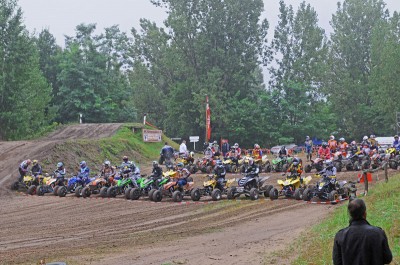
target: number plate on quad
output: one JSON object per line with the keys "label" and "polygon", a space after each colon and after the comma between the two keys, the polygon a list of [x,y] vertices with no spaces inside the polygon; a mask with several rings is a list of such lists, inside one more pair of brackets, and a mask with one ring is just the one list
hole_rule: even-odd
{"label": "number plate on quad", "polygon": [[236,190],[238,192],[243,192],[244,190],[244,188],[242,187],[237,187]]}

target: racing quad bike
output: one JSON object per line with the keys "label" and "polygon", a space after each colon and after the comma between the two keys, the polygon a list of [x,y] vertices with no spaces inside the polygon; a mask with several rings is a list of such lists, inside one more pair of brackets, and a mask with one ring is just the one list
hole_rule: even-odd
{"label": "racing quad bike", "polygon": [[233,173],[237,173],[238,171],[237,162],[236,164],[236,159],[233,157],[227,157],[223,162],[223,164],[225,168],[226,172]]}
{"label": "racing quad bike", "polygon": [[264,196],[268,198],[270,190],[274,187],[272,185],[262,186],[269,177],[265,177],[261,178],[259,176],[251,173],[245,175],[240,179],[238,181],[238,186],[233,186],[227,190],[227,199],[234,199],[238,197],[243,193],[246,197],[250,197],[251,200],[257,200],[260,194],[264,194]]}
{"label": "racing quad bike", "polygon": [[19,190],[21,189],[26,190],[32,185],[38,185],[38,182],[36,177],[30,174],[25,176],[24,176],[21,182],[20,181],[16,181],[12,183],[11,188],[11,190]]}
{"label": "racing quad bike", "polygon": [[398,151],[393,147],[391,147],[386,150],[386,158],[389,162],[389,167],[392,169],[398,170],[397,169],[400,164],[400,156]]}
{"label": "racing quad bike", "polygon": [[209,158],[205,157],[203,159],[198,161],[198,168],[204,173],[210,174],[215,166],[216,162],[213,158]]}
{"label": "racing quad bike", "polygon": [[368,169],[371,162],[370,158],[362,153],[362,151],[357,151],[357,152],[353,154],[351,153],[347,155],[348,157],[348,161],[345,167],[346,167],[346,170],[351,171],[351,170],[358,171],[362,169]]}
{"label": "racing quad bike", "polygon": [[[68,180],[68,186],[65,188],[67,193],[69,192],[74,193],[76,197],[81,197],[83,188],[85,187],[90,183],[94,181],[95,181],[96,178],[95,177],[91,178],[86,178],[84,179],[80,177],[76,176],[75,176]],[[62,192],[64,192],[64,188],[63,187]],[[71,186],[73,187],[71,190]],[[70,190],[67,189],[70,188]]]}
{"label": "racing quad bike", "polygon": [[305,172],[307,173],[311,172],[312,169],[316,169],[317,173],[318,172],[322,170],[323,170],[324,166],[324,160],[318,157],[318,158],[313,159],[311,160],[311,164],[306,165],[305,168]]}
{"label": "racing quad bike", "polygon": [[36,193],[38,196],[42,196],[46,193],[52,193],[56,196],[59,196],[59,190],[62,186],[66,190],[65,184],[66,186],[66,181],[63,176],[59,175],[60,176],[52,177],[45,177],[39,181],[39,184],[36,188]]}
{"label": "racing quad bike", "polygon": [[200,189],[200,192],[201,196],[211,196],[211,197],[213,201],[217,201],[221,199],[223,194],[227,194],[228,190],[228,188],[232,186],[232,185],[235,181],[235,179],[225,179],[224,181],[224,185],[223,187],[219,187],[216,176],[214,175],[209,175],[207,181],[204,181],[203,186],[204,187]]}
{"label": "racing quad bike", "polygon": [[136,180],[139,178],[131,177],[126,177],[126,176],[122,178],[118,177],[115,178],[116,182],[116,185],[115,185],[108,187],[107,192],[107,197],[115,197],[118,195],[122,195],[123,193],[126,197],[126,191],[130,188],[138,187]]}
{"label": "racing quad bike", "polygon": [[167,196],[173,199],[174,202],[180,202],[182,201],[184,196],[190,196],[193,201],[197,201],[200,200],[201,194],[200,195],[200,190],[198,188],[194,188],[194,183],[192,178],[188,176],[187,180],[187,184],[182,187],[178,187],[178,179],[176,178],[173,179],[169,178],[166,182],[160,189],[156,190],[152,193],[153,201],[160,202],[164,196]]}
{"label": "racing quad bike", "polygon": [[137,187],[127,189],[125,195],[126,195],[126,199],[137,200],[142,196],[149,196],[150,191],[159,189],[160,185],[164,184],[167,182],[162,178],[158,178],[154,176],[150,176],[147,178],[143,176],[136,181],[137,183]]}
{"label": "racing quad bike", "polygon": [[384,151],[382,150],[384,152],[374,152],[372,156],[371,157],[371,165],[372,169],[376,169],[382,166],[383,162],[386,161],[386,155]]}
{"label": "racing quad bike", "polygon": [[297,200],[301,200],[303,196],[303,192],[306,187],[311,180],[311,176],[304,178],[302,182],[301,179],[299,175],[297,174],[291,174],[293,175],[289,176],[284,180],[279,180],[277,181],[278,185],[280,185],[279,189],[275,188],[272,188],[269,193],[269,198],[272,200],[276,200],[279,196],[283,196],[287,198],[293,198]]}
{"label": "racing quad bike", "polygon": [[194,174],[199,170],[198,167],[194,161],[194,153],[192,152],[191,151],[189,156],[184,155],[180,155],[176,158],[175,162],[178,163],[183,163],[185,168],[192,174]]}
{"label": "racing quad bike", "polygon": [[276,157],[276,158],[272,160],[272,170],[276,172],[286,172],[288,168],[290,163],[292,162],[293,158],[294,157],[288,157],[284,156],[282,157]]}
{"label": "racing quad bike", "polygon": [[260,168],[260,172],[263,171],[268,173],[272,171],[272,167],[270,162],[267,156],[268,155],[263,155],[262,158],[262,164]]}
{"label": "racing quad bike", "polygon": [[249,160],[251,157],[247,155],[247,156],[244,157],[238,161],[239,166],[239,170],[241,173],[245,173],[247,170],[249,166]]}
{"label": "racing quad bike", "polygon": [[333,164],[337,170],[337,172],[341,172],[342,170],[345,166],[346,165],[345,158],[342,153],[341,151],[338,151],[334,153]]}
{"label": "racing quad bike", "polygon": [[51,177],[47,175],[46,177],[42,175],[39,175],[35,178],[37,179],[33,182],[32,183],[27,190],[27,194],[32,195],[33,195],[37,194],[37,190],[38,186],[43,185],[48,181],[53,177]]}
{"label": "racing quad bike", "polygon": [[107,192],[108,188],[114,185],[114,179],[112,176],[107,178],[101,177],[97,177],[90,179],[92,180],[81,189],[81,187],[77,188],[82,190],[80,190],[80,194],[83,198],[90,197],[92,193],[93,194],[100,194],[100,197],[104,197],[103,198],[107,197]]}
{"label": "racing quad bike", "polygon": [[311,186],[305,189],[303,193],[303,201],[309,201],[315,197],[317,197],[320,199],[332,202],[336,202],[341,196],[342,199],[349,198],[350,191],[346,184],[346,181],[338,182],[335,176],[328,177],[317,174],[316,173],[316,177],[321,178],[315,186]]}
{"label": "racing quad bike", "polygon": [[[155,187],[148,192],[148,196],[151,201],[155,201],[158,202],[162,200],[162,190],[165,184],[166,184],[171,181],[171,179],[177,178],[176,177],[178,173],[176,173],[178,172],[171,169],[163,173],[163,175],[160,181],[155,183],[157,184],[152,186]],[[156,191],[160,191],[155,196]]]}

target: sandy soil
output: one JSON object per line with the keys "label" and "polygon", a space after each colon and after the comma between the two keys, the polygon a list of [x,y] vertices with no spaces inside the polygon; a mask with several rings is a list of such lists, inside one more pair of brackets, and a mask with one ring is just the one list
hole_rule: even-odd
{"label": "sandy soil", "polygon": [[[289,260],[281,260],[278,255],[270,255],[284,249],[305,229],[328,215],[337,206],[324,204],[308,204],[302,201],[279,199],[275,201],[263,198],[257,201],[251,201],[244,198],[233,201],[224,200],[214,203],[208,198],[202,198],[200,202],[192,202],[188,197],[181,203],[174,203],[168,198],[157,204],[144,197],[137,201],[128,201],[121,197],[112,199],[102,199],[95,195],[86,199],[73,197],[71,193],[64,198],[55,197],[49,194],[42,197],[36,196],[28,196],[20,192],[9,191],[10,177],[16,169],[15,161],[19,161],[28,156],[40,157],[56,143],[68,139],[100,137],[111,135],[120,125],[77,125],[66,128],[38,141],[0,142],[0,185],[1,189],[0,204],[0,264],[35,264],[42,259],[49,261],[66,261],[70,264],[265,264],[288,264]],[[343,172],[337,175],[339,179],[356,180],[358,172]],[[280,173],[271,173],[267,184],[276,184],[276,180],[282,177]],[[201,185],[206,175],[197,174],[193,177],[197,185]],[[383,172],[373,176],[383,179]],[[240,175],[230,175],[229,177],[240,177]]]}

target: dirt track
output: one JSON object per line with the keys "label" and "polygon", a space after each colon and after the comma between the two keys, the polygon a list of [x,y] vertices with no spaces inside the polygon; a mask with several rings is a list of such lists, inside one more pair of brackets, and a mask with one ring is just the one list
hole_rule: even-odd
{"label": "dirt track", "polygon": [[[309,204],[300,201],[280,199],[274,202],[263,198],[258,201],[242,200],[213,202],[203,198],[198,204],[187,199],[181,204],[173,203],[168,199],[160,203],[150,202],[147,198],[136,201],[128,201],[122,198],[104,199],[93,196],[88,199],[76,198],[70,195],[64,198],[54,197],[48,194],[42,197],[36,196],[27,196],[21,193],[8,191],[8,186],[2,188],[4,196],[0,197],[0,264],[34,264],[44,257],[48,261],[68,261],[68,264],[246,264],[288,264],[288,260],[264,260],[269,254],[284,249],[301,231],[325,217],[336,206]],[[84,125],[88,127],[64,129],[64,133],[58,132],[49,136],[48,140],[12,142],[0,142],[0,186],[10,181],[7,177],[15,171],[16,163],[28,155],[40,155],[57,142],[72,138],[104,136],[111,135],[120,125]],[[357,172],[341,173],[338,178],[356,180]],[[273,184],[282,176],[278,173],[270,174],[269,184]],[[196,173],[194,180],[201,184],[205,177]],[[96,128],[90,126],[99,126],[106,129],[93,133]]]}

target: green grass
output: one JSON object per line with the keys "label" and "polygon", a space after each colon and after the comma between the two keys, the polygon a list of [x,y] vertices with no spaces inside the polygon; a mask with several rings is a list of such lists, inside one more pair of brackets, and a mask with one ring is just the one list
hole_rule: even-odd
{"label": "green grass", "polygon": [[51,172],[58,161],[63,161],[66,166],[68,172],[74,172],[79,162],[83,160],[87,161],[94,175],[101,167],[101,164],[107,159],[114,165],[119,165],[122,160],[122,156],[126,155],[140,167],[146,165],[150,165],[151,160],[158,160],[161,149],[167,141],[173,148],[178,149],[179,145],[163,135],[162,142],[152,143],[147,143],[143,142],[142,131],[143,125],[139,124],[124,124],[113,136],[96,140],[91,139],[79,140],[73,140],[58,144],[44,157],[42,161],[45,171]]}
{"label": "green grass", "polygon": [[[367,196],[363,198],[367,206],[367,219],[370,224],[376,226],[381,227],[385,232],[388,237],[390,247],[394,257],[392,264],[400,264],[400,196],[400,174],[390,178],[388,183],[380,183],[374,186],[370,191]],[[349,217],[347,211],[347,203],[334,210],[329,218],[316,225],[309,231],[302,235],[300,239],[295,244],[290,247],[294,253],[299,253],[299,257],[291,264],[301,265],[318,264],[332,264],[332,249],[334,236],[339,230],[349,225]]]}

